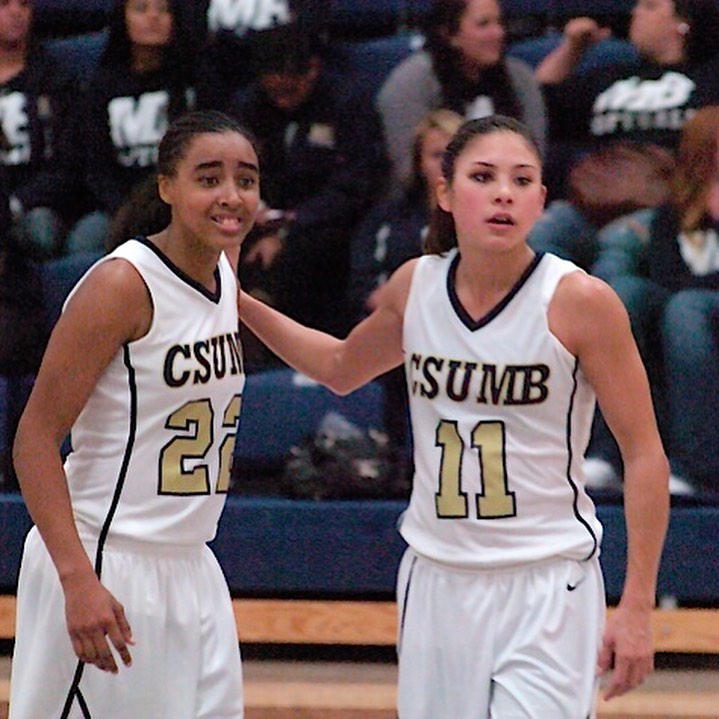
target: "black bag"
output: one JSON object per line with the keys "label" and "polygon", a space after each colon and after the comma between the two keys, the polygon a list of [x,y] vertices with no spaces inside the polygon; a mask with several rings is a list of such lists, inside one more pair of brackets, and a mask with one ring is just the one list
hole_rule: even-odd
{"label": "black bag", "polygon": [[285,466],[281,482],[282,495],[297,499],[331,500],[336,499],[404,499],[409,496],[410,482],[404,463],[391,446],[386,434],[372,429],[362,430],[335,413],[328,413],[321,423],[316,434],[308,437],[290,450]]}

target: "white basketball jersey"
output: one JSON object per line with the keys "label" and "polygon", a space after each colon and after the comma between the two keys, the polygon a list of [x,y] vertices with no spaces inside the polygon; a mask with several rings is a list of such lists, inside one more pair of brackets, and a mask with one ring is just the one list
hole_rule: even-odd
{"label": "white basketball jersey", "polygon": [[239,335],[236,281],[231,266],[223,253],[216,271],[217,288],[214,294],[182,272],[158,248],[141,238],[125,243],[99,262],[121,257],[131,263],[143,278],[152,301],[153,315],[150,331],[139,340],[128,343],[115,356],[99,380],[71,432],[72,451],[65,466],[78,528],[82,536],[181,545],[202,543],[213,539],[228,487],[242,393],[245,380]]}
{"label": "white basketball jersey", "polygon": [[486,569],[514,566],[557,556],[583,560],[597,554],[602,532],[591,500],[585,492],[582,464],[593,418],[595,396],[577,361],[548,329],[547,308],[561,277],[579,269],[573,264],[548,254],[538,256],[504,300],[477,323],[461,307],[455,289],[457,250],[443,255],[421,257],[414,272],[404,318],[404,351],[412,419],[415,471],[411,500],[401,522],[401,535],[416,552],[430,559],[460,567]]}

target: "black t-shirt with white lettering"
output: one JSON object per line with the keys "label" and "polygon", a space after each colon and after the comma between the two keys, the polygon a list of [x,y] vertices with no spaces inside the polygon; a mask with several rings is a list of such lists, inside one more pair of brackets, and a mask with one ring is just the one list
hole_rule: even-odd
{"label": "black t-shirt with white lettering", "polygon": [[193,80],[179,77],[169,68],[155,72],[140,74],[129,72],[125,66],[100,67],[87,88],[77,130],[77,145],[84,151],[86,192],[91,196],[91,207],[113,214],[117,211],[134,187],[156,170],[159,143],[170,121],[184,112],[197,106],[197,92]]}
{"label": "black t-shirt with white lettering", "polygon": [[545,87],[549,109],[551,138],[556,141],[569,141],[585,145],[587,150],[613,140],[625,140],[658,144],[671,149],[677,147],[684,124],[705,101],[699,90],[694,69],[679,65],[664,66],[646,62],[602,68],[585,75],[574,77],[560,85]]}

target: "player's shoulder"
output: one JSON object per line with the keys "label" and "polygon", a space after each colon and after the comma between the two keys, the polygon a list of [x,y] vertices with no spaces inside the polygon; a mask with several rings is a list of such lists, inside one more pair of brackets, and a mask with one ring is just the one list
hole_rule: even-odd
{"label": "player's shoulder", "polygon": [[567,273],[560,281],[550,303],[548,317],[551,330],[573,354],[577,354],[586,343],[586,339],[593,337],[600,333],[607,333],[626,324],[626,311],[621,300],[607,283],[582,271]]}
{"label": "player's shoulder", "polygon": [[614,300],[615,293],[605,281],[586,272],[580,268],[576,267],[565,272],[559,280],[553,300],[555,303],[573,305],[578,309],[582,307],[589,307],[595,305],[601,305]]}
{"label": "player's shoulder", "polygon": [[133,263],[126,259],[109,255],[103,258],[91,268],[75,287],[67,298],[65,309],[72,317],[106,321],[111,322],[112,318],[136,320],[140,318],[144,319],[150,310],[150,302],[147,287],[143,278]]}

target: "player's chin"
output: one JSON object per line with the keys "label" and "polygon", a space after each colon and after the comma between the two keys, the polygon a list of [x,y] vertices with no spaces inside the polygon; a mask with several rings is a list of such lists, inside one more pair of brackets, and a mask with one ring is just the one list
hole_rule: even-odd
{"label": "player's chin", "polygon": [[226,249],[234,247],[239,247],[242,243],[251,229],[251,225],[245,225],[244,223],[232,228],[214,225],[210,234],[213,244],[217,245],[219,249]]}

